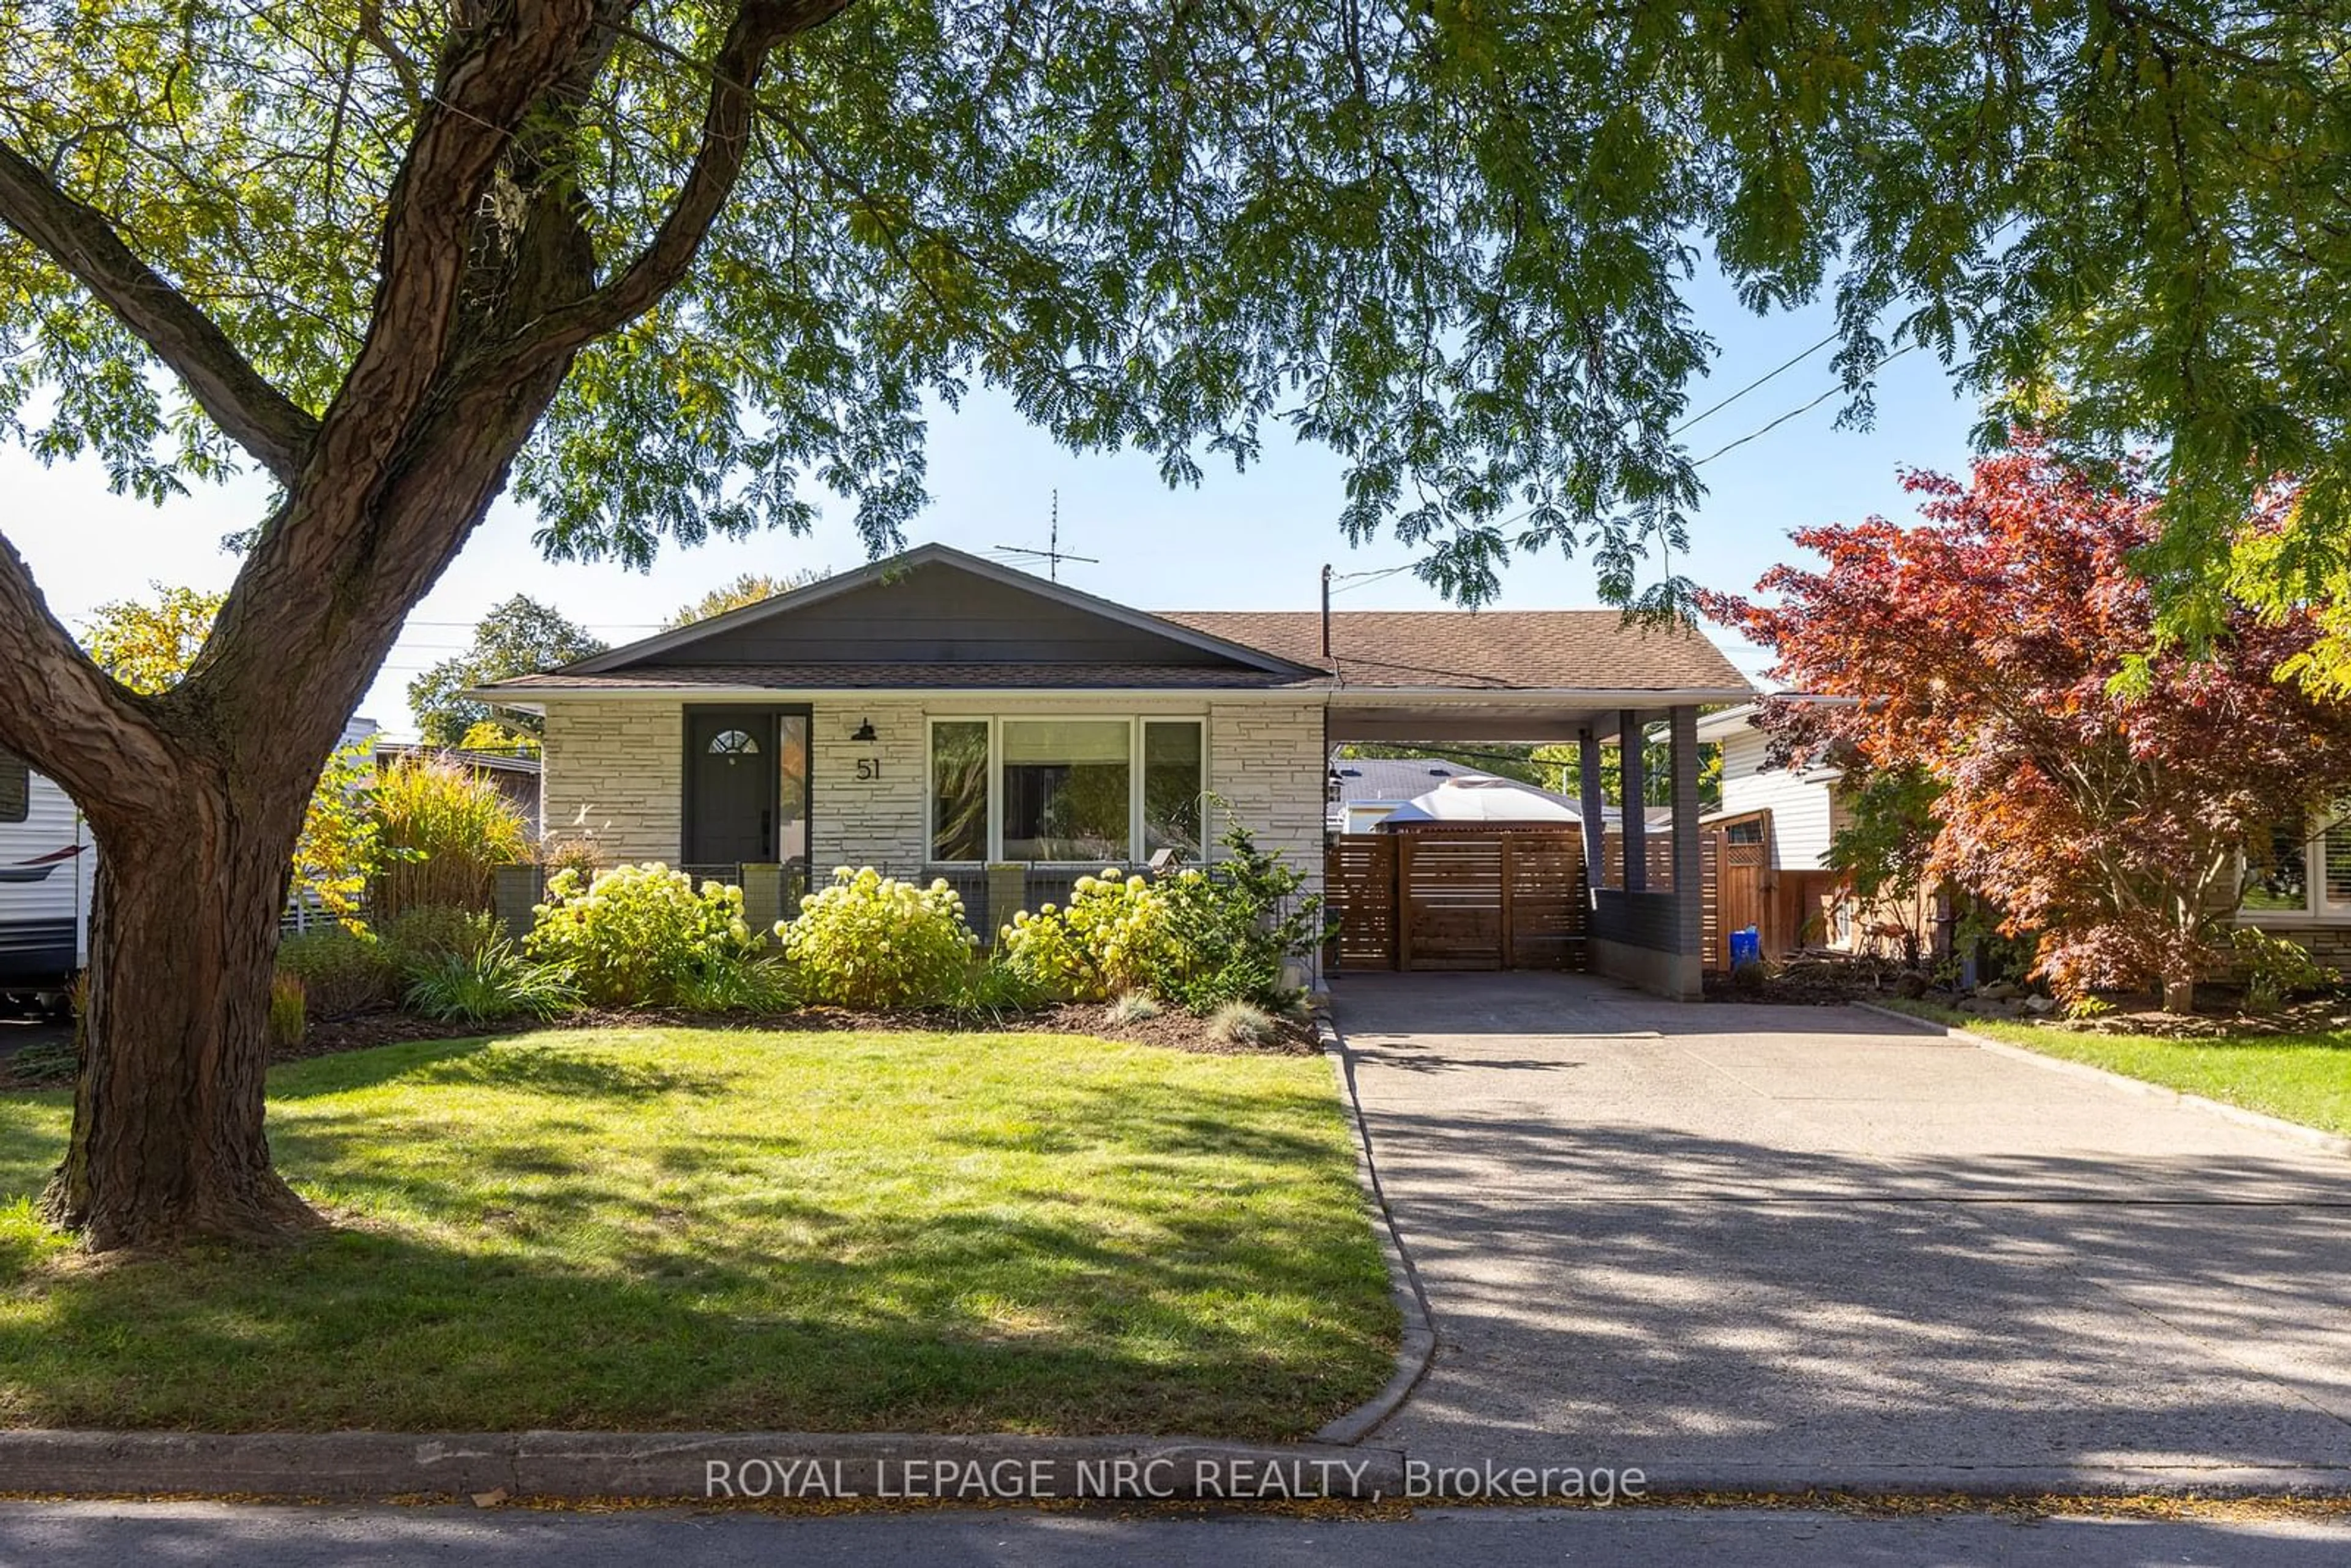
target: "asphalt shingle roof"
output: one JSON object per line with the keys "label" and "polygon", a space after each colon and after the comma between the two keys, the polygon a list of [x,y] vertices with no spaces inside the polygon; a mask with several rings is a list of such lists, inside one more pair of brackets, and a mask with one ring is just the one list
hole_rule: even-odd
{"label": "asphalt shingle roof", "polygon": [[1337,612],[1331,616],[1333,660],[1322,655],[1319,612],[1162,612],[1159,618],[1315,668],[1335,669],[1343,685],[1374,687],[1616,690],[1747,689],[1749,683],[1721,652],[1695,630],[1631,624],[1615,610]]}

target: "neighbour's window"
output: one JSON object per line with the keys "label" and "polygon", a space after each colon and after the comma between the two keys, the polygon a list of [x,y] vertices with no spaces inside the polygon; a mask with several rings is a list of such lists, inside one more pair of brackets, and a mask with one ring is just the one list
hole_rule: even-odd
{"label": "neighbour's window", "polygon": [[942,862],[983,862],[988,858],[988,824],[989,727],[987,720],[944,720],[931,726],[931,859]]}
{"label": "neighbour's window", "polygon": [[1145,722],[1144,726],[1143,857],[1148,859],[1163,849],[1175,850],[1183,860],[1196,862],[1202,858],[1203,746],[1202,727],[1196,722]]}
{"label": "neighbour's window", "polygon": [[1729,844],[1741,845],[1761,845],[1765,840],[1762,821],[1751,819],[1727,824],[1725,831],[1725,841]]}
{"label": "neighbour's window", "polygon": [[1003,854],[1008,860],[1061,862],[1123,861],[1131,852],[1131,727],[1126,721],[1007,719],[1001,725]]}
{"label": "neighbour's window", "polygon": [[2351,913],[2351,813],[2332,822],[2324,833],[2319,849],[2322,870],[2322,901],[2329,913]]}
{"label": "neighbour's window", "polygon": [[24,759],[5,749],[0,749],[0,823],[16,823],[26,821],[29,813],[30,777],[28,765]]}

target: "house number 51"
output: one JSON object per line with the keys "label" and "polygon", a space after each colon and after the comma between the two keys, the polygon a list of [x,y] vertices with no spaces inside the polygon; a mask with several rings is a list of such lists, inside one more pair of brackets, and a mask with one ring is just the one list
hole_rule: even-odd
{"label": "house number 51", "polygon": [[861,781],[873,781],[882,779],[882,770],[880,759],[872,758],[857,758],[855,777]]}

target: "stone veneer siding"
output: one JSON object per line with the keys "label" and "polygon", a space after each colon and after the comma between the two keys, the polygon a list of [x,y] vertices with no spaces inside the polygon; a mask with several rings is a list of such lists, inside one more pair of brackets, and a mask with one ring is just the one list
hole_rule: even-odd
{"label": "stone veneer siding", "polygon": [[[928,718],[967,716],[1202,716],[1207,723],[1207,789],[1213,798],[1207,832],[1212,841],[1235,819],[1249,829],[1261,848],[1282,851],[1320,887],[1322,865],[1326,757],[1322,703],[1318,694],[1286,701],[1222,702],[1172,694],[1014,701],[975,691],[969,698],[912,700],[881,692],[820,698],[811,705],[810,797],[812,873],[820,881],[835,865],[872,866],[893,875],[913,876],[925,871]],[[681,835],[684,699],[580,697],[547,701],[543,800],[549,831],[567,835],[583,807],[611,861],[678,861]],[[874,727],[873,742],[850,738],[867,721]],[[859,778],[862,761],[876,776]]]}
{"label": "stone veneer siding", "polygon": [[683,704],[643,699],[580,698],[546,703],[541,795],[545,831],[555,837],[570,837],[583,826],[596,833],[607,863],[654,861],[675,864],[682,843]]}

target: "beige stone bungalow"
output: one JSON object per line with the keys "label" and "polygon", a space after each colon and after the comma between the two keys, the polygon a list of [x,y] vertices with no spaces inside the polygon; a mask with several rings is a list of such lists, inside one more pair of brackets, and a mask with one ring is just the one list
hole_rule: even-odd
{"label": "beige stone bungalow", "polygon": [[556,671],[496,683],[477,695],[545,716],[543,813],[549,832],[592,829],[608,860],[658,860],[719,873],[770,865],[821,878],[841,864],[956,883],[982,930],[1018,906],[1060,896],[1089,869],[1210,859],[1228,821],[1318,878],[1323,863],[1329,750],[1337,742],[1582,741],[1597,825],[1598,746],[1627,725],[1668,724],[1687,868],[1655,873],[1656,854],[1620,854],[1615,883],[1592,893],[1591,963],[1671,994],[1695,994],[1699,959],[1696,717],[1700,706],[1748,699],[1752,690],[1723,655],[1696,632],[1633,626],[1614,612],[1143,612],[933,544]]}

